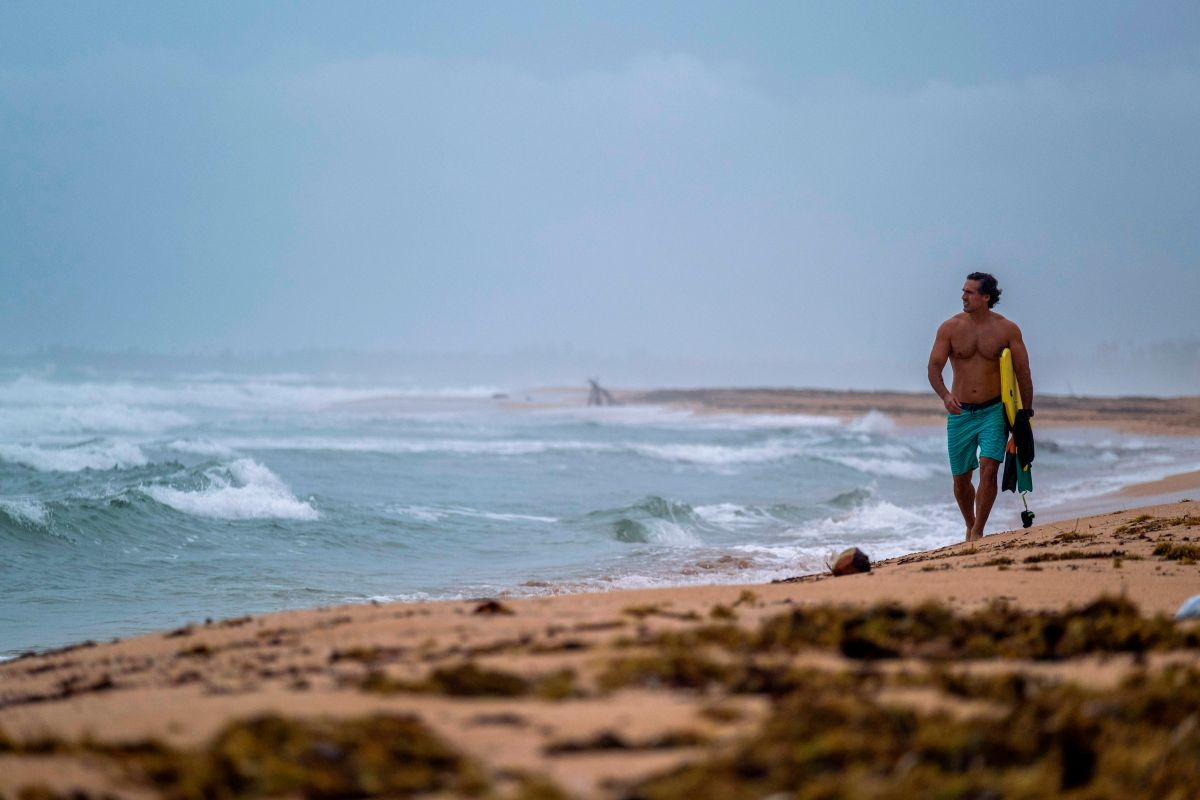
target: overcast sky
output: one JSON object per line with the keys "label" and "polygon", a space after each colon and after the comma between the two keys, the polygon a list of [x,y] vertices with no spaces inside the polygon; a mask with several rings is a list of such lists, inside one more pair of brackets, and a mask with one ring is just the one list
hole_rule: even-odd
{"label": "overcast sky", "polygon": [[[605,356],[639,353],[691,361],[838,364],[869,371],[916,363],[920,380],[936,323],[959,310],[962,277],[973,268],[994,271],[1006,293],[998,309],[1021,324],[1036,358],[1200,340],[1200,3],[1184,2],[885,3],[713,2],[60,3],[0,3],[0,349],[10,353],[48,345],[242,352],[312,347],[496,353],[567,346]],[[779,374],[779,383],[821,383]]]}

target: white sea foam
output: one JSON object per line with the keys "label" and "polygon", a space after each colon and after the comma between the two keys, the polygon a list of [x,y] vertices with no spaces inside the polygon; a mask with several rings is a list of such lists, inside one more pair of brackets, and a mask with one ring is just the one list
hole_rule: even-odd
{"label": "white sea foam", "polygon": [[836,456],[829,459],[864,473],[881,476],[901,478],[911,480],[926,480],[939,472],[940,468],[932,465],[905,460],[895,460],[883,458],[867,458],[851,456]]}
{"label": "white sea foam", "polygon": [[841,530],[849,529],[873,531],[888,530],[904,531],[923,527],[928,524],[924,515],[917,511],[892,504],[886,500],[864,505],[845,514],[816,522],[818,529]]}
{"label": "white sea foam", "polygon": [[896,427],[895,422],[887,415],[875,409],[871,409],[864,415],[848,425],[849,430],[856,432],[874,434],[885,434],[892,433]]}
{"label": "white sea foam", "polygon": [[188,514],[223,519],[259,519],[274,518],[300,520],[313,520],[319,518],[319,513],[310,503],[297,499],[283,481],[268,468],[250,459],[237,459],[222,469],[212,469],[205,472],[210,485],[200,490],[186,491],[163,485],[143,486],[141,491],[157,501]]}
{"label": "white sea foam", "polygon": [[723,466],[784,460],[803,453],[801,445],[775,440],[755,445],[738,446],[674,443],[658,444],[542,439],[438,439],[303,437],[243,437],[222,442],[227,447],[241,451],[289,449],[340,452],[370,452],[390,454],[445,454],[507,456],[533,455],[552,452],[591,453],[631,452],[656,460],[714,466]]}
{"label": "white sea foam", "polygon": [[451,509],[451,513],[499,521],[527,521],[547,523],[553,523],[559,520],[555,517],[510,513],[479,511],[468,509]]}
{"label": "white sea foam", "polygon": [[87,443],[69,447],[53,448],[36,445],[8,444],[0,445],[0,459],[45,472],[76,472],[88,469],[102,470],[130,468],[147,464],[149,460],[136,444],[123,441],[105,441]]}
{"label": "white sea foam", "polygon": [[135,433],[152,434],[192,424],[192,418],[173,410],[138,408],[122,404],[99,404],[88,406],[58,406],[48,405],[9,407],[0,408],[0,432],[7,436],[26,436],[40,434],[123,433]]}
{"label": "white sea foam", "polygon": [[716,466],[772,462],[789,459],[803,453],[803,448],[795,444],[773,440],[758,445],[734,446],[703,444],[629,444],[629,448],[644,456],[667,461]]}
{"label": "white sea foam", "polygon": [[469,508],[453,507],[433,507],[417,505],[400,505],[389,507],[388,511],[425,522],[435,522],[440,521],[450,516],[458,516],[508,522],[517,521],[524,521],[546,523],[558,522],[558,518],[546,516],[511,513],[483,511]]}
{"label": "white sea foam", "polygon": [[167,443],[165,447],[176,452],[187,453],[196,455],[217,457],[217,458],[233,456],[233,450],[224,444],[206,439],[181,439]]}
{"label": "white sea foam", "polygon": [[[1119,474],[1099,475],[1093,474],[1081,479],[1049,484],[1039,480],[1031,497],[1035,497],[1045,503],[1048,509],[1106,495],[1132,485],[1157,481],[1178,474],[1200,470],[1200,462],[1172,462],[1168,465],[1143,465],[1137,469],[1123,469]],[[1036,481],[1039,475],[1036,461],[1033,468]]]}
{"label": "white sea foam", "polygon": [[704,570],[689,574],[676,571],[657,573],[634,572],[614,576],[600,584],[593,584],[585,589],[641,589],[699,585],[734,585],[763,583],[818,571],[823,567],[824,554],[811,553],[788,563],[776,563],[723,572]]}
{"label": "white sea foam", "polygon": [[344,452],[365,452],[391,454],[432,454],[443,453],[469,455],[496,455],[500,456],[531,455],[557,451],[572,452],[603,452],[618,449],[616,445],[606,443],[569,440],[475,439],[416,439],[369,437],[243,437],[226,440],[221,444],[235,450],[298,450]]}
{"label": "white sea foam", "polygon": [[751,514],[746,507],[731,503],[717,503],[719,504],[702,505],[694,507],[693,512],[704,521],[710,524],[725,528],[742,527],[750,520],[761,518],[756,514]]}
{"label": "white sea foam", "polygon": [[761,508],[749,507],[731,503],[719,503],[693,507],[693,512],[704,522],[727,530],[760,527],[766,524],[781,524],[780,520]]}
{"label": "white sea foam", "polygon": [[684,525],[670,520],[660,519],[641,520],[641,524],[648,530],[647,539],[649,543],[660,544],[676,547],[693,547],[703,543],[695,531]]}
{"label": "white sea foam", "polygon": [[390,512],[417,520],[421,522],[437,522],[446,518],[448,514],[445,510],[422,506],[412,505],[407,505],[403,506],[393,506],[388,509]]}
{"label": "white sea foam", "polygon": [[48,509],[42,503],[26,498],[0,498],[0,508],[11,517],[19,521],[39,526],[45,525],[48,519]]}
{"label": "white sea foam", "polygon": [[23,376],[0,384],[0,406],[36,408],[50,406],[86,409],[107,406],[135,409],[156,408],[200,408],[251,411],[283,410],[314,411],[347,403],[391,397],[414,398],[488,398],[498,389],[484,386],[426,388],[375,386],[344,386],[315,383],[310,379],[277,380],[277,376],[238,376],[225,380],[214,380],[209,376],[185,376],[182,380],[135,382],[126,380],[106,381],[55,381],[33,376]]}
{"label": "white sea foam", "polygon": [[[457,600],[466,599],[463,595],[456,593],[450,593],[446,595],[434,595],[421,591],[416,591],[408,593],[371,595],[365,598],[365,602],[373,603],[426,602],[434,600]],[[344,598],[344,602],[356,604],[364,602],[364,598],[360,595],[349,595]]]}
{"label": "white sea foam", "polygon": [[749,554],[757,557],[790,563],[799,561],[819,563],[818,554],[819,548],[815,548],[811,545],[801,545],[792,543],[784,544],[753,543],[731,546],[732,550]]}
{"label": "white sea foam", "polygon": [[[847,513],[810,522],[793,531],[797,543],[806,546],[810,544],[836,548],[853,545],[863,546],[870,545],[872,558],[886,557],[941,546],[959,540],[963,533],[963,523],[952,503],[906,508],[884,500],[860,506]],[[988,530],[995,529],[998,524],[994,519]]]}
{"label": "white sea foam", "polygon": [[912,459],[913,451],[908,446],[894,443],[877,443],[854,448],[854,454],[861,456],[871,456],[892,459]]}

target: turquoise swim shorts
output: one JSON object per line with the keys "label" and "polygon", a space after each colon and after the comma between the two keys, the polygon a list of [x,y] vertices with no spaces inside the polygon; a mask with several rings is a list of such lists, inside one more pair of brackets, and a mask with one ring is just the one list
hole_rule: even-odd
{"label": "turquoise swim shorts", "polygon": [[947,438],[950,467],[953,475],[961,475],[979,467],[978,454],[1003,463],[1006,441],[1006,431],[1003,405],[997,402],[984,408],[969,410],[965,409],[960,413],[947,415]]}

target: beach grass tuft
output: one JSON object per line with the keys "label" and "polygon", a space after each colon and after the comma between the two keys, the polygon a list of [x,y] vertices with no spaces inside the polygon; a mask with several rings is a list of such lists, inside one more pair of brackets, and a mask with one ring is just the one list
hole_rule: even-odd
{"label": "beach grass tuft", "polygon": [[1153,551],[1153,555],[1162,557],[1167,560],[1176,560],[1186,564],[1190,564],[1200,561],[1200,545],[1193,544],[1166,542],[1159,542]]}

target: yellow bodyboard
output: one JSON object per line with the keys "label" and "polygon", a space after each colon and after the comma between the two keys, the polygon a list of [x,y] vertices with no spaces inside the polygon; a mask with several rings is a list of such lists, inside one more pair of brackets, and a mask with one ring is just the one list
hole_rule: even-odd
{"label": "yellow bodyboard", "polygon": [[1023,408],[1019,387],[1016,380],[1010,348],[1005,348],[1000,357],[1001,389],[1001,397],[1007,419],[1010,426],[1014,424],[1017,411]]}

